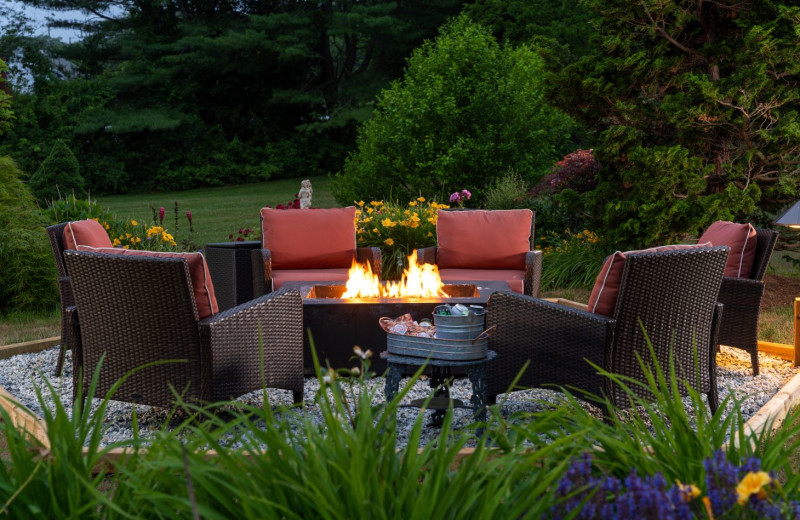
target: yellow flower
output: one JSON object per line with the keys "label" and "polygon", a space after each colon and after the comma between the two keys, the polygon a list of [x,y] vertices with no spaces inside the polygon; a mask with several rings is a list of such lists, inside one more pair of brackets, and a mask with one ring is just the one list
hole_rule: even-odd
{"label": "yellow flower", "polygon": [[750,471],[737,486],[738,500],[739,505],[745,505],[752,495],[756,494],[759,499],[765,498],[766,494],[763,487],[769,484],[772,480],[768,473],[763,471],[755,472]]}
{"label": "yellow flower", "polygon": [[681,492],[681,496],[684,502],[688,502],[700,496],[701,492],[698,487],[692,484],[684,484],[676,479],[676,482]]}
{"label": "yellow flower", "polygon": [[425,198],[423,197],[418,197],[416,200],[420,202],[425,202]]}
{"label": "yellow flower", "polygon": [[372,214],[374,212],[374,208],[367,208],[367,212],[368,214]]}
{"label": "yellow flower", "polygon": [[105,229],[108,230],[110,229],[110,226],[105,222],[102,223],[102,224]]}
{"label": "yellow flower", "polygon": [[121,241],[117,238],[115,238],[112,243],[112,245],[116,247],[117,246],[121,245]]}
{"label": "yellow flower", "polygon": [[377,228],[373,228],[372,232],[378,234],[379,232],[378,228],[376,227]]}
{"label": "yellow flower", "polygon": [[131,225],[136,226],[138,225],[138,222],[135,220],[131,220]]}
{"label": "yellow flower", "polygon": [[126,239],[130,239],[132,235],[130,233],[126,233],[125,237]]}
{"label": "yellow flower", "polygon": [[370,204],[371,205],[374,207],[378,207],[382,205],[383,205],[383,201],[371,201]]}
{"label": "yellow flower", "polygon": [[364,206],[364,204],[365,204],[363,200],[359,201],[357,203],[358,206]]}
{"label": "yellow flower", "polygon": [[396,226],[396,223],[389,218],[387,218],[380,222],[384,227],[388,227],[390,228]]}
{"label": "yellow flower", "polygon": [[129,249],[129,245],[125,245],[124,244],[123,249]]}
{"label": "yellow flower", "polygon": [[385,243],[390,246],[394,244],[394,240],[391,238],[389,238],[385,240]]}
{"label": "yellow flower", "polygon": [[411,207],[415,207],[417,204],[417,202],[416,201],[412,201],[407,204]]}
{"label": "yellow flower", "polygon": [[429,231],[426,236],[428,237],[432,237],[432,235],[433,237],[432,232]]}
{"label": "yellow flower", "polygon": [[426,220],[430,223],[434,225],[436,225],[437,219],[437,217],[433,216],[434,217],[430,217]]}

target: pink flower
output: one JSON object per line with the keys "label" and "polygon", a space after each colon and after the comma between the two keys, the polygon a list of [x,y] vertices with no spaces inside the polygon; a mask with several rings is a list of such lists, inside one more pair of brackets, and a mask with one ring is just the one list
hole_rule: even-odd
{"label": "pink flower", "polygon": [[471,192],[469,192],[469,191],[465,189],[461,191],[461,195],[464,197],[468,200],[471,198]]}
{"label": "pink flower", "polygon": [[187,210],[186,212],[186,216],[190,224],[192,223],[192,214],[190,210]]}
{"label": "pink flower", "polygon": [[283,204],[278,204],[276,207],[276,209],[281,210],[285,209]]}
{"label": "pink flower", "polygon": [[461,196],[459,192],[455,192],[451,194],[449,200],[452,203],[457,202],[461,200]]}
{"label": "pink flower", "polygon": [[163,206],[159,208],[159,219],[161,224],[163,224],[163,220],[165,215],[165,209]]}

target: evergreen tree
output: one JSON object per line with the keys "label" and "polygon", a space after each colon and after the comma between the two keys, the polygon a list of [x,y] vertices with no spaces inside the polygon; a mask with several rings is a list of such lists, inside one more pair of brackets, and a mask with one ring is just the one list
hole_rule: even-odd
{"label": "evergreen tree", "polygon": [[673,241],[718,219],[753,219],[756,203],[766,209],[799,193],[800,127],[797,122],[800,105],[800,41],[797,37],[800,8],[781,1],[746,2],[723,0],[716,2],[680,2],[676,0],[645,0],[634,3],[621,0],[584,0],[599,16],[600,45],[598,52],[567,68],[558,89],[559,104],[599,133],[594,151],[602,165],[598,188],[575,200],[575,211],[583,211],[621,247],[633,247]]}
{"label": "evergreen tree", "polygon": [[85,196],[84,179],[80,174],[78,161],[72,152],[62,140],[57,140],[47,158],[36,172],[30,177],[29,184],[31,189],[38,200],[43,201],[54,200],[72,193],[79,197]]}

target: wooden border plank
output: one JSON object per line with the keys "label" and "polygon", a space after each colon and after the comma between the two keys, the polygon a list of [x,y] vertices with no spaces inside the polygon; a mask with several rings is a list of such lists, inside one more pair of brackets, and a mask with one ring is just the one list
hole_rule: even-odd
{"label": "wooden border plank", "polygon": [[4,346],[0,346],[0,359],[6,359],[18,354],[35,353],[58,345],[61,341],[61,336],[57,336],[44,339],[8,345]]}

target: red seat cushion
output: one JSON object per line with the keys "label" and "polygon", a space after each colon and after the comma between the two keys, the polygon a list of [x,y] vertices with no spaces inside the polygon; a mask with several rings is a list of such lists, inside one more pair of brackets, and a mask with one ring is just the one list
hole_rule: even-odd
{"label": "red seat cushion", "polygon": [[710,226],[700,238],[698,242],[709,242],[715,246],[728,246],[730,251],[723,276],[739,278],[751,278],[757,242],[756,229],[750,224],[739,224],[727,221],[717,221]]}
{"label": "red seat cushion", "polygon": [[356,246],[355,207],[342,208],[293,210],[280,210],[265,208],[261,209],[262,225],[262,247],[271,251],[272,269],[312,269],[349,268],[355,256]]}
{"label": "red seat cushion", "polygon": [[512,269],[525,270],[525,255],[530,249],[530,239],[533,214],[530,209],[500,210],[437,211],[437,265],[441,268],[500,269]]}
{"label": "red seat cushion", "polygon": [[112,248],[112,243],[105,228],[95,220],[91,219],[76,221],[67,223],[63,231],[63,239],[65,249],[75,250],[78,245],[100,248]]}
{"label": "red seat cushion", "polygon": [[443,283],[453,283],[465,281],[505,281],[513,292],[524,294],[524,286],[525,270],[495,269],[468,269],[447,268],[438,270]]}
{"label": "red seat cushion", "polygon": [[348,278],[349,267],[347,268],[313,269],[280,270],[272,272],[273,278],[273,290],[278,290],[285,282],[310,282],[339,281],[346,282]]}
{"label": "red seat cushion", "polygon": [[606,258],[592,290],[588,304],[588,311],[607,316],[613,317],[618,296],[623,272],[627,255],[634,254],[706,247],[712,245],[706,242],[701,244],[677,245],[661,246],[643,250],[624,252],[618,251]]}
{"label": "red seat cushion", "polygon": [[105,248],[96,248],[85,246],[78,246],[78,251],[85,251],[128,256],[145,256],[167,258],[181,258],[187,261],[199,318],[203,319],[216,314],[219,310],[212,281],[205,258],[201,252],[162,252],[126,249],[109,247]]}

